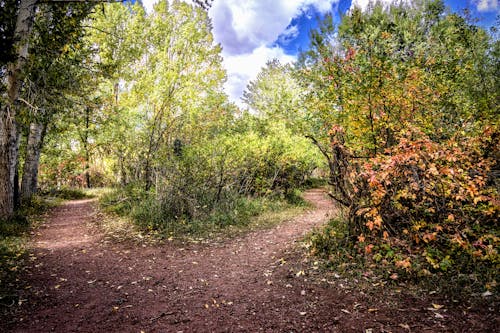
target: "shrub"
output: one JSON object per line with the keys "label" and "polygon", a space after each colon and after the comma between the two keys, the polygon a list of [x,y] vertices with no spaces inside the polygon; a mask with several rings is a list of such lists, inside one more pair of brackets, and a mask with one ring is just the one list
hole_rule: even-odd
{"label": "shrub", "polygon": [[[473,283],[479,281],[488,288],[496,288],[496,275],[500,267],[500,244],[498,220],[500,209],[497,182],[499,135],[488,127],[481,137],[464,142],[452,139],[442,143],[433,142],[427,138],[413,139],[409,136],[401,139],[398,144],[352,168],[357,176],[348,179],[352,182],[352,192],[346,225],[342,229],[348,245],[354,252],[383,267],[397,271],[403,276],[412,277],[428,276],[432,274],[452,276],[459,274],[463,277],[468,275]],[[337,238],[331,235],[341,229],[326,227],[323,236],[313,237],[313,248],[317,251],[333,251],[338,247]]]}

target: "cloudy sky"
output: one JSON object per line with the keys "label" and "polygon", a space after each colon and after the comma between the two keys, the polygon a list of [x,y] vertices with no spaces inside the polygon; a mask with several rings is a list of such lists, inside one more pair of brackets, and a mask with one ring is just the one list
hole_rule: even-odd
{"label": "cloudy sky", "polygon": [[[254,78],[267,61],[276,58],[285,63],[294,61],[300,51],[307,49],[309,31],[317,26],[317,19],[330,11],[336,15],[336,19],[354,4],[365,9],[370,0],[214,0],[213,5],[208,14],[213,21],[215,40],[223,46],[224,65],[228,74],[228,80],[225,87],[230,99],[242,106],[240,98],[248,82]],[[495,23],[495,18],[499,13],[498,0],[445,0],[446,5],[454,11],[458,11],[468,8],[475,17],[481,19],[481,25],[492,27]],[[143,0],[145,7],[149,12],[156,0]],[[382,0],[382,2],[389,2],[393,0]]]}

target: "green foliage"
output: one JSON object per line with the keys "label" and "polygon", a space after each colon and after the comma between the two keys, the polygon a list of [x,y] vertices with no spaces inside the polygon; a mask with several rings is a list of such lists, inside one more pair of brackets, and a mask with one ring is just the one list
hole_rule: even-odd
{"label": "green foliage", "polygon": [[92,198],[93,196],[91,195],[79,188],[69,188],[63,187],[58,189],[54,188],[53,188],[47,191],[41,192],[41,195],[44,196],[53,197],[65,200],[75,200],[79,199]]}
{"label": "green foliage", "polygon": [[[13,46],[14,42],[14,31],[16,22],[16,16],[17,6],[18,0],[8,0],[0,3],[0,60],[1,58],[0,67],[3,71],[5,65],[9,62],[13,61],[15,58],[14,50]],[[2,81],[0,90],[3,94],[4,85]]]}
{"label": "green foliage", "polygon": [[10,236],[6,237],[0,235],[0,305],[10,306],[17,301],[18,297],[12,290],[12,284],[15,280],[17,273],[22,269],[23,259],[25,257],[27,249],[26,244],[26,239],[18,236]]}

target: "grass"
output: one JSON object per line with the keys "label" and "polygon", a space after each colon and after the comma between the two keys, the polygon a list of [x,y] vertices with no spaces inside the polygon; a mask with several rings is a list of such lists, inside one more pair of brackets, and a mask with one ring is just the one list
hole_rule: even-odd
{"label": "grass", "polygon": [[101,206],[108,217],[101,219],[101,229],[112,238],[135,240],[152,236],[157,239],[179,239],[196,241],[230,237],[244,233],[257,228],[269,228],[300,213],[309,206],[302,198],[299,191],[292,191],[285,197],[250,197],[234,196],[216,206],[207,213],[201,214],[193,218],[182,216],[177,217],[169,210],[171,203],[165,205],[143,191],[132,188],[103,192],[100,198]]}
{"label": "grass", "polygon": [[66,188],[65,187],[57,189],[52,189],[42,192],[40,195],[45,198],[56,198],[64,200],[74,200],[81,199],[90,198],[94,197],[98,190],[92,189],[67,188]]}

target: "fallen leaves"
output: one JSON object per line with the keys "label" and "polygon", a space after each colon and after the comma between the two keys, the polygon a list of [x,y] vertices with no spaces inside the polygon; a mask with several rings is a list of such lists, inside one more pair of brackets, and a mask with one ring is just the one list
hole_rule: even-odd
{"label": "fallen leaves", "polygon": [[445,306],[444,305],[436,304],[437,303],[432,303],[433,308],[437,310],[441,309]]}
{"label": "fallen leaves", "polygon": [[398,326],[407,330],[410,331],[410,326],[407,324],[400,323]]}

